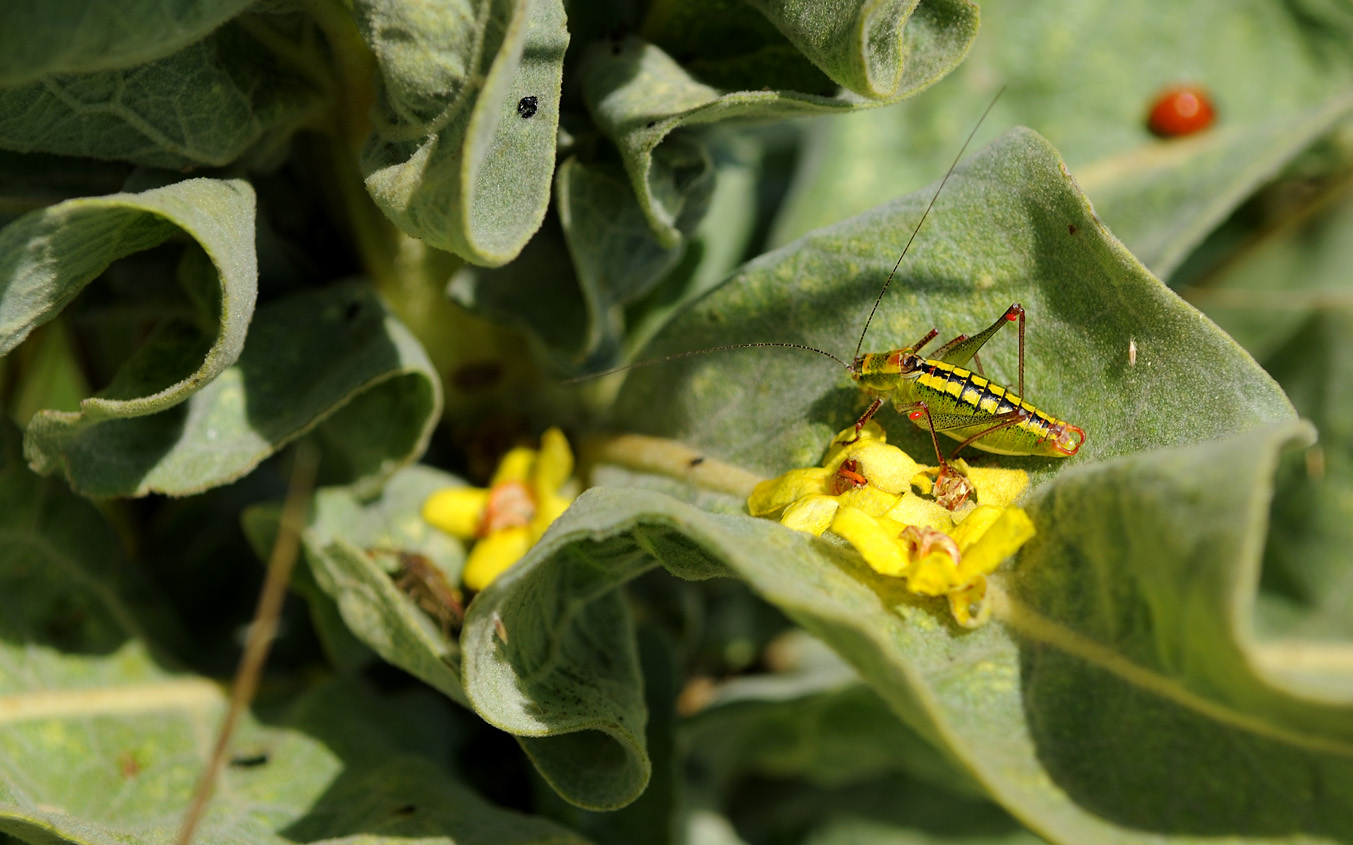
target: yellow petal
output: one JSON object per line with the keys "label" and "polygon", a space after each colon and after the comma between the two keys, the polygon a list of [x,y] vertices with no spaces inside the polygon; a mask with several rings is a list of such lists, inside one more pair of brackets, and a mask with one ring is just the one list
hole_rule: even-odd
{"label": "yellow petal", "polygon": [[953,521],[951,513],[933,501],[914,495],[903,495],[895,506],[883,515],[890,519],[908,525],[918,525],[931,527],[946,533],[952,533]]}
{"label": "yellow petal", "polygon": [[1004,511],[1003,508],[987,505],[980,505],[967,512],[965,517],[961,520],[950,534],[962,551],[972,547],[990,527],[996,523]]}
{"label": "yellow petal", "polygon": [[911,592],[928,596],[936,596],[945,594],[964,583],[960,578],[959,571],[951,556],[942,550],[937,550],[926,554],[912,563],[907,575],[907,587]]}
{"label": "yellow petal", "polygon": [[862,440],[861,442],[841,450],[826,463],[826,468],[834,473],[845,459],[852,459],[858,462],[860,471],[872,485],[890,493],[899,494],[908,490],[912,479],[919,468],[916,462],[902,450],[878,440]]}
{"label": "yellow petal", "polygon": [[908,563],[906,551],[895,532],[891,532],[881,521],[857,509],[850,507],[840,507],[831,523],[831,530],[851,543],[873,569],[881,574],[895,577],[907,575]]}
{"label": "yellow petal", "polygon": [[532,467],[536,460],[537,454],[536,450],[523,447],[515,447],[503,456],[488,486],[492,487],[507,481],[516,481],[524,484],[530,481]]}
{"label": "yellow petal", "polygon": [[886,433],[880,424],[871,419],[859,433],[858,439],[853,425],[839,432],[832,440],[824,461],[824,465],[833,464],[833,469],[839,465],[845,451],[855,448],[864,443],[871,442],[886,443]]}
{"label": "yellow petal", "polygon": [[792,529],[807,532],[819,536],[830,526],[839,506],[837,499],[827,495],[812,495],[799,500],[787,506],[781,519],[782,524]]}
{"label": "yellow petal", "polygon": [[484,589],[503,572],[519,560],[532,545],[527,527],[511,527],[493,533],[475,543],[466,561],[462,576],[465,587],[476,592]]}
{"label": "yellow petal", "polygon": [[[977,576],[991,573],[1004,561],[1035,535],[1034,525],[1025,512],[1018,508],[1001,509],[999,516],[980,536],[971,546],[965,549],[959,567],[960,576],[964,582],[975,581]],[[978,512],[974,512],[963,524],[971,520]]]}
{"label": "yellow petal", "polygon": [[567,509],[573,498],[550,493],[543,496],[537,503],[537,509],[530,523],[529,530],[532,543],[538,540],[545,530]]}
{"label": "yellow petal", "polygon": [[977,492],[977,499],[981,504],[999,507],[1010,507],[1028,487],[1029,481],[1027,473],[1021,470],[975,467],[968,470],[968,475]]}
{"label": "yellow petal", "polygon": [[767,516],[773,514],[800,499],[813,495],[820,495],[828,493],[827,483],[831,472],[822,468],[792,469],[783,475],[757,484],[748,500],[749,513],[754,516]]}
{"label": "yellow petal", "polygon": [[573,470],[573,456],[566,438],[558,428],[551,427],[542,434],[541,447],[533,468],[531,485],[539,498],[548,493],[555,493],[568,480]]}
{"label": "yellow petal", "polygon": [[987,585],[985,577],[979,575],[971,584],[966,587],[948,594],[952,614],[959,625],[965,628],[974,629],[984,624],[991,615],[990,603],[985,600]]}
{"label": "yellow petal", "polygon": [[470,487],[438,489],[425,500],[422,510],[423,519],[430,524],[451,535],[461,539],[468,539],[475,536],[488,500],[488,490]]}
{"label": "yellow petal", "polygon": [[899,497],[877,488],[871,485],[848,490],[839,496],[839,503],[843,506],[850,506],[866,512],[871,516],[882,516],[888,512],[898,503]]}
{"label": "yellow petal", "polygon": [[910,479],[910,486],[918,490],[921,494],[928,495],[932,492],[934,479],[930,472],[935,471],[930,468],[923,467]]}

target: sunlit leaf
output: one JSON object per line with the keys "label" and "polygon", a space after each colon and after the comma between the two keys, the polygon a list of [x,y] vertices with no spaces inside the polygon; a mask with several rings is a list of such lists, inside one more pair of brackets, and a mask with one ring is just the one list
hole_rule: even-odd
{"label": "sunlit leaf", "polygon": [[[1143,15],[1140,8],[1105,2],[1078,5],[1072,14],[1063,4],[1001,2],[982,3],[984,37],[950,82],[923,99],[883,111],[814,124],[807,167],[776,227],[775,240],[781,244],[814,228],[828,225],[939,177],[997,90],[1005,90],[978,135],[977,144],[1020,124],[1033,128],[1056,145],[1105,222],[1144,264],[1163,277],[1170,275],[1184,257],[1249,194],[1353,109],[1353,62],[1342,46],[1353,31],[1353,15],[1332,6],[1316,9],[1258,0],[1224,4],[1176,3]],[[1145,117],[1161,90],[1181,83],[1199,87],[1217,105],[1214,129],[1195,136],[1163,140],[1149,133]]]}
{"label": "sunlit leaf", "polygon": [[[846,658],[913,731],[960,762],[992,796],[1036,830],[1058,841],[1136,840],[1133,831],[1270,837],[1299,832],[1336,841],[1352,822],[1341,803],[1311,796],[1301,770],[1340,790],[1353,778],[1353,703],[1308,697],[1302,688],[1281,686],[1253,665],[1252,607],[1278,449],[1309,436],[1305,427],[1288,422],[1212,443],[1145,452],[1071,471],[1046,485],[1030,506],[1040,532],[1012,569],[994,579],[997,622],[971,633],[953,624],[942,601],[917,598],[833,544],[748,517],[708,515],[660,494],[605,487],[587,492],[522,564],[471,607],[465,635],[467,691],[475,705],[499,714],[530,713],[538,729],[586,706],[597,723],[630,717],[618,692],[592,684],[585,695],[542,682],[548,677],[592,677],[607,664],[586,649],[562,649],[542,677],[536,655],[558,636],[559,615],[542,615],[538,595],[570,596],[569,629],[582,632],[608,618],[600,588],[639,575],[655,558],[680,577],[703,577],[726,568]],[[1260,794],[1243,788],[1265,770],[1285,773]],[[494,641],[495,618],[514,636],[505,646]]]}
{"label": "sunlit leaf", "polygon": [[[660,244],[673,247],[681,238],[677,222],[707,198],[712,177],[708,154],[701,145],[680,133],[667,140],[676,129],[729,120],[761,121],[807,115],[841,113],[879,103],[852,94],[788,89],[769,71],[757,89],[727,90],[704,83],[657,45],[632,37],[593,47],[584,72],[583,95],[599,129],[616,144],[648,222]],[[886,87],[885,101],[906,98],[931,85],[961,61],[977,32],[976,8],[963,0],[941,0],[907,8],[890,4],[870,26],[870,37],[847,44],[830,37],[811,47],[818,61],[831,52],[831,64],[888,66],[884,75],[898,80]],[[805,3],[806,14],[821,20],[815,6]],[[813,26],[804,20],[799,34],[806,36]],[[800,17],[785,9],[784,21]]]}
{"label": "sunlit leaf", "polygon": [[[944,339],[990,326],[1012,302],[1022,303],[1028,315],[1024,397],[1049,414],[1079,425],[1088,435],[1084,448],[1071,460],[1001,458],[1001,464],[1025,467],[1038,479],[1066,467],[1159,446],[1201,442],[1293,415],[1281,390],[1234,343],[1155,279],[1103,228],[1046,141],[1026,130],[1011,132],[964,162],[950,180],[875,315],[862,351],[882,351],[913,343],[934,325]],[[669,436],[766,476],[817,463],[828,439],[858,416],[868,401],[831,360],[794,349],[750,349],[716,353],[637,369],[628,374],[613,424],[617,429]],[[934,190],[926,189],[758,258],[674,320],[642,356],[671,354],[728,344],[766,341],[805,344],[850,361],[870,309],[897,256],[882,244],[905,242]],[[981,350],[986,376],[1017,390],[1017,340],[1012,327]],[[929,438],[886,409],[878,417],[894,440],[918,458],[935,454]]]}
{"label": "sunlit leaf", "polygon": [[498,266],[514,258],[539,227],[547,207],[554,165],[564,51],[569,41],[562,0],[462,0],[448,7],[415,5],[391,0],[363,0],[356,9],[361,27],[379,62],[383,84],[376,129],[361,156],[367,188],[379,206],[400,228],[438,248],[449,250],[476,264]]}

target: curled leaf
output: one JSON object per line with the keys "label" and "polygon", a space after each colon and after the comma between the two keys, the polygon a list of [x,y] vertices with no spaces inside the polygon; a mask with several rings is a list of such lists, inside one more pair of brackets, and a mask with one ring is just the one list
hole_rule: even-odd
{"label": "curled leaf", "polygon": [[79,413],[43,412],[62,426],[81,427],[105,419],[153,414],[178,404],[220,374],[239,357],[254,310],[258,286],[254,242],[254,193],[247,183],[236,180],[191,179],[147,192],[70,200],[26,215],[0,230],[0,356],[11,351],[36,327],[58,315],[88,283],[117,259],[155,246],[183,232],[193,238],[207,260],[190,281],[189,297],[196,300],[195,323],[176,319],[164,326],[100,395],[83,399]]}
{"label": "curled leaf", "polygon": [[450,7],[410,4],[393,0],[364,0],[357,7],[358,20],[381,68],[382,99],[377,111],[377,127],[361,155],[368,192],[399,228],[435,247],[452,251],[475,264],[498,266],[514,258],[539,227],[547,207],[553,174],[564,53],[568,40],[562,0],[461,0]]}
{"label": "curled leaf", "polygon": [[329,482],[376,484],[421,453],[440,413],[439,380],[420,345],[363,284],[347,283],[294,296],[262,307],[249,328],[248,340],[238,360],[179,404],[149,415],[92,417],[45,412],[34,418],[25,434],[25,454],[35,469],[44,473],[61,472],[76,490],[91,496],[139,496],[154,492],[183,496],[238,479],[291,440],[313,430],[324,449],[319,472]]}
{"label": "curled leaf", "polygon": [[[659,46],[631,36],[592,48],[583,71],[583,95],[595,123],[617,146],[639,202],[660,245],[671,248],[680,241],[679,219],[695,205],[707,199],[710,178],[708,155],[696,141],[672,133],[680,128],[729,120],[761,121],[816,114],[840,113],[906,98],[935,82],[961,61],[977,32],[977,9],[963,0],[943,0],[919,5],[908,18],[899,7],[889,6],[877,24],[888,36],[874,34],[862,42],[830,35],[810,48],[816,56],[853,79],[859,74],[844,69],[858,63],[889,67],[887,91],[882,100],[867,100],[854,95],[767,88],[759,90],[725,90],[702,82]],[[799,33],[805,35],[815,27],[805,20]],[[837,13],[836,10],[805,13],[810,17]],[[777,83],[770,77],[762,85]]]}

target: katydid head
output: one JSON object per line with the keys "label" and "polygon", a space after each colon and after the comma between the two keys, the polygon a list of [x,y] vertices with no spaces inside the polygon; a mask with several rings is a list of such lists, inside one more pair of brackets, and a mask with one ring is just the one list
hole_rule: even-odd
{"label": "katydid head", "polygon": [[868,353],[857,356],[848,370],[851,376],[863,389],[876,393],[884,393],[895,389],[903,379],[914,379],[920,375],[925,359],[918,355],[912,346],[883,353]]}

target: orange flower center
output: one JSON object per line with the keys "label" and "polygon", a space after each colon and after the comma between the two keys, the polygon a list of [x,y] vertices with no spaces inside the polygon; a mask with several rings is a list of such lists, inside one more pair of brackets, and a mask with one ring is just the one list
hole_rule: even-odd
{"label": "orange flower center", "polygon": [[530,490],[524,483],[515,480],[502,482],[491,488],[481,521],[476,532],[477,537],[482,538],[500,530],[510,527],[523,527],[529,525],[536,512],[536,504]]}

